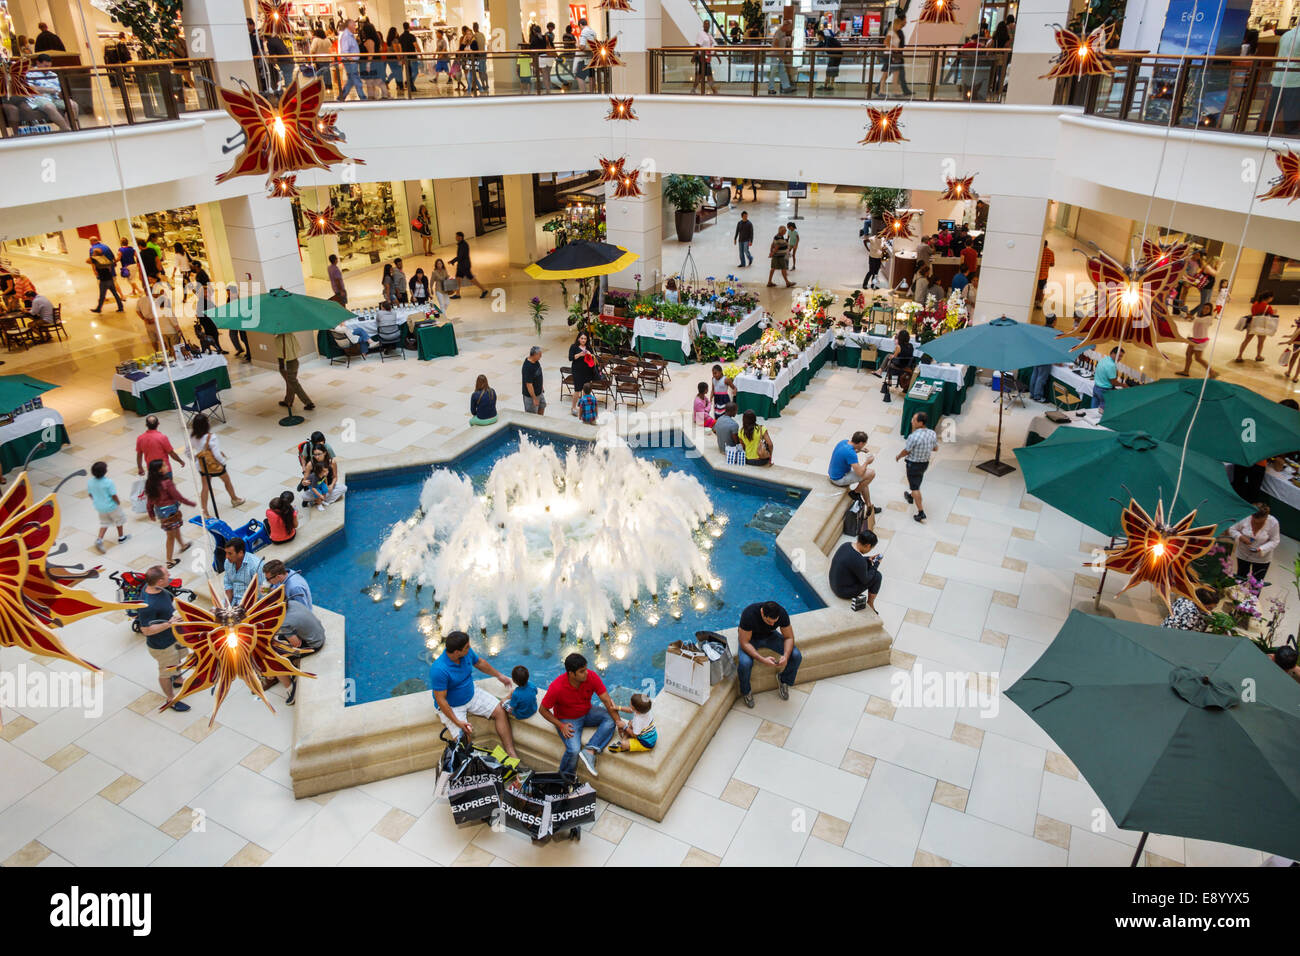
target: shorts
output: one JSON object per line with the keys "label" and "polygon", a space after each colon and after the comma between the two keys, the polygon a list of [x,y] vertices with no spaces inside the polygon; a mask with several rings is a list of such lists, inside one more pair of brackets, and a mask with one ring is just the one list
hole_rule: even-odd
{"label": "shorts", "polygon": [[170,647],[159,649],[147,646],[148,653],[158,662],[159,677],[164,678],[177,676],[179,666],[186,656],[185,649],[180,643],[173,643]]}
{"label": "shorts", "polygon": [[546,399],[544,394],[539,394],[534,398],[527,396],[523,396],[523,403],[525,412],[530,413],[535,413],[546,408]]}
{"label": "shorts", "polygon": [[111,526],[122,527],[125,523],[125,512],[119,507],[117,507],[108,512],[99,512],[99,527],[101,530],[109,528]]}
{"label": "shorts", "polygon": [[844,476],[839,479],[827,478],[833,485],[840,487],[849,487],[856,484],[862,480],[854,471],[850,470]]}
{"label": "shorts", "polygon": [[1046,278],[1041,278],[1037,280],[1037,290],[1040,295],[1044,292],[1048,279]]}
{"label": "shorts", "polygon": [[644,734],[638,737],[632,737],[626,740],[627,752],[631,753],[642,752],[649,752],[653,750],[657,741],[657,733],[652,734]]}
{"label": "shorts", "polygon": [[905,469],[909,490],[916,491],[920,489],[923,477],[929,465],[929,461],[917,462],[905,460]]}
{"label": "shorts", "polygon": [[[465,704],[450,708],[458,720],[465,720],[468,715],[484,717],[490,717],[495,710],[502,702],[496,696],[481,688],[476,687],[473,698]],[[437,712],[443,723],[457,738],[461,732],[461,728],[450,720],[440,707]]]}
{"label": "shorts", "polygon": [[1190,349],[1195,352],[1203,352],[1206,348],[1210,340],[1209,338],[1197,339],[1199,338],[1189,338],[1188,340]]}

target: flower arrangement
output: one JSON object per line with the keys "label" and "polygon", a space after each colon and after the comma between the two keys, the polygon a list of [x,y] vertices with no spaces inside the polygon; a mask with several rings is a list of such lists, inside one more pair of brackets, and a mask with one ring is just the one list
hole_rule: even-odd
{"label": "flower arrangement", "polygon": [[612,305],[617,308],[627,308],[632,300],[633,296],[629,293],[616,290],[608,290],[605,294],[604,300],[606,304]]}
{"label": "flower arrangement", "polygon": [[634,315],[638,317],[650,318],[655,316],[658,309],[655,304],[644,302],[638,302],[632,309]]}
{"label": "flower arrangement", "polygon": [[743,367],[734,363],[726,365],[723,368],[724,377],[733,380],[742,373]]}
{"label": "flower arrangement", "polygon": [[530,301],[531,316],[535,329],[536,335],[540,338],[545,313],[549,312],[549,306],[538,297],[534,296]]}

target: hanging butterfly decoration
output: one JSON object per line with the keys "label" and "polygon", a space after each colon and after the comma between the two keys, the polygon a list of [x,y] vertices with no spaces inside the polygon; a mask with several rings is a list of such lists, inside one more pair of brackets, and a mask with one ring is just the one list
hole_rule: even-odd
{"label": "hanging butterfly decoration", "polygon": [[910,229],[911,212],[903,211],[899,214],[885,210],[882,214],[883,228],[879,231],[894,239],[904,239],[913,238]]}
{"label": "hanging butterfly decoration", "polygon": [[1166,525],[1163,515],[1163,501],[1158,501],[1153,519],[1135,500],[1131,500],[1120,517],[1125,541],[1121,546],[1106,551],[1105,568],[1131,576],[1129,582],[1119,593],[1123,593],[1142,582],[1149,582],[1167,606],[1171,605],[1171,593],[1182,594],[1204,611],[1209,610],[1195,594],[1200,581],[1192,564],[1214,547],[1217,525],[1192,527],[1196,513],[1195,509],[1175,524]]}
{"label": "hanging butterfly decoration", "polygon": [[1171,258],[1144,259],[1127,267],[1104,252],[1098,251],[1086,264],[1088,274],[1097,289],[1093,315],[1084,318],[1071,330],[1060,333],[1057,337],[1077,337],[1083,340],[1071,350],[1075,351],[1106,342],[1119,340],[1159,352],[1160,341],[1185,342],[1169,320],[1166,293],[1175,282],[1182,267],[1182,260]]}
{"label": "hanging butterfly decoration", "polygon": [[337,129],[338,111],[333,110],[326,112],[322,112],[318,115],[316,125],[317,131],[321,138],[329,142],[346,142],[346,136]]}
{"label": "hanging butterfly decoration", "polygon": [[621,12],[635,12],[635,10],[627,0],[600,0],[596,5],[597,9]]}
{"label": "hanging butterfly decoration", "polygon": [[859,141],[859,145],[866,144],[891,143],[909,140],[901,134],[901,126],[899,121],[903,107],[899,106],[885,110],[879,110],[868,106],[869,126],[865,137]]}
{"label": "hanging butterfly decoration", "polygon": [[263,35],[292,35],[293,29],[290,19],[292,7],[292,3],[273,0],[259,0],[258,5],[261,22],[260,31]]}
{"label": "hanging butterfly decoration", "polygon": [[296,175],[289,175],[272,178],[269,198],[296,198],[300,196],[300,191],[296,186]]}
{"label": "hanging butterfly decoration", "polygon": [[210,727],[234,680],[241,679],[274,712],[262,689],[262,677],[315,677],[296,668],[287,655],[292,650],[276,641],[277,632],[287,610],[282,585],[260,597],[258,584],[254,579],[237,607],[224,607],[214,591],[213,600],[215,611],[210,611],[182,599],[175,600],[175,607],[183,622],[173,627],[177,642],[190,652],[179,668],[190,672],[172,702],[214,687],[214,704]]}
{"label": "hanging butterfly decoration", "polygon": [[610,159],[602,157],[598,161],[601,172],[601,183],[616,182],[622,174],[626,160],[625,156],[614,159]]}
{"label": "hanging butterfly decoration", "polygon": [[948,0],[925,0],[918,18],[918,22],[926,23],[947,24],[957,23],[956,10],[956,4]]}
{"label": "hanging butterfly decoration", "polygon": [[34,504],[26,472],[22,472],[0,500],[0,647],[16,647],[35,655],[64,659],[93,671],[99,669],[66,648],[51,629],[106,611],[131,609],[140,605],[132,603],[103,602],[87,591],[70,589],[64,585],[77,576],[58,570],[46,563],[59,531],[60,517],[57,499],[53,493]]}
{"label": "hanging butterfly decoration", "polygon": [[633,109],[633,97],[622,98],[610,97],[611,109],[604,119],[609,120],[625,120],[630,121],[638,119]]}
{"label": "hanging butterfly decoration", "polygon": [[1104,54],[1111,27],[1109,22],[1102,24],[1083,37],[1057,24],[1054,25],[1054,38],[1060,50],[1051,62],[1049,72],[1040,77],[1053,79],[1097,75],[1112,75],[1115,70],[1114,63]]}
{"label": "hanging butterfly decoration", "polygon": [[603,67],[624,66],[623,62],[617,57],[616,51],[617,37],[610,37],[604,40],[595,40],[587,42],[591,53],[590,65],[596,67]]}
{"label": "hanging butterfly decoration", "polygon": [[[273,180],[288,173],[310,168],[327,169],[330,165],[349,160],[318,131],[318,113],[322,104],[323,88],[321,79],[315,78],[300,88],[296,79],[287,86],[275,104],[243,83],[240,90],[219,89],[218,95],[227,112],[240,124],[243,141],[242,149],[230,170],[216,177],[217,184],[242,175],[264,175]],[[228,145],[224,151],[236,148]]]}
{"label": "hanging butterfly decoration", "polygon": [[1270,182],[1270,189],[1256,198],[1265,200],[1284,199],[1293,202],[1300,197],[1300,154],[1288,149],[1286,152],[1276,151],[1275,160],[1281,174]]}
{"label": "hanging butterfly decoration", "polygon": [[614,189],[614,198],[620,199],[640,197],[643,193],[639,187],[639,177],[642,170],[636,169],[630,170],[621,170]]}
{"label": "hanging butterfly decoration", "polygon": [[946,188],[939,196],[939,200],[960,201],[977,198],[977,194],[972,190],[972,184],[976,174],[962,178],[953,178],[945,177]]}
{"label": "hanging butterfly decoration", "polygon": [[27,74],[30,68],[30,61],[24,57],[16,57],[5,61],[4,67],[4,92],[6,96],[20,97],[42,95],[42,91],[27,79]]}
{"label": "hanging butterfly decoration", "polygon": [[310,237],[316,237],[337,234],[340,230],[340,225],[336,219],[334,206],[332,204],[321,210],[317,211],[302,207],[302,215],[307,219],[307,227],[306,234]]}
{"label": "hanging butterfly decoration", "polygon": [[1161,242],[1144,239],[1142,243],[1142,257],[1139,263],[1139,268],[1171,261],[1180,267],[1188,257],[1191,248],[1189,244],[1177,242],[1166,244]]}

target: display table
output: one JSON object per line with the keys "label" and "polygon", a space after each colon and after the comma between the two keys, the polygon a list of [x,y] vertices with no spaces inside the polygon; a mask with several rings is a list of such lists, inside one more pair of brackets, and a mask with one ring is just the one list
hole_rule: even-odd
{"label": "display table", "polygon": [[[351,319],[346,320],[347,327],[355,329],[363,329],[372,341],[376,336],[378,324],[377,314],[368,311],[363,314],[355,313]],[[318,354],[330,359],[341,357],[343,353],[334,342],[329,330],[318,330],[316,340]],[[401,306],[392,311],[399,324],[408,324],[414,316],[414,321],[420,321],[425,319],[430,306]]]}
{"label": "display table", "polygon": [[672,362],[685,365],[692,351],[693,343],[698,334],[698,325],[696,319],[683,326],[674,322],[638,316],[634,320],[632,343],[632,348],[643,354],[653,354]]}
{"label": "display table", "polygon": [[434,326],[421,326],[416,329],[416,335],[419,360],[430,360],[438,357],[453,356],[458,355],[458,349],[453,325],[448,322]]}
{"label": "display table", "polygon": [[[142,416],[151,413],[175,408],[166,370],[158,370],[136,380],[117,374],[113,377],[112,384],[122,408]],[[170,363],[178,395],[182,404],[193,403],[195,388],[208,382],[215,382],[219,390],[231,388],[228,370],[228,364],[224,356],[209,354],[187,361]]]}
{"label": "display table", "polygon": [[833,354],[834,333],[828,330],[789,363],[775,378],[759,378],[750,371],[742,372],[735,380],[739,412],[751,410],[762,418],[776,418],[793,397],[806,388],[816,374]]}
{"label": "display table", "polygon": [[844,345],[837,347],[837,361],[840,366],[861,367],[861,350],[866,347],[875,346],[878,351],[876,361],[867,364],[869,368],[878,368],[881,361],[894,350],[894,339],[893,335],[878,335],[862,332],[847,332],[844,337]]}
{"label": "display table", "polygon": [[943,393],[944,379],[929,379],[922,377],[913,384],[928,383],[934,388],[928,399],[914,398],[911,388],[904,399],[900,432],[905,437],[910,433],[912,417],[918,412],[925,412],[927,416],[927,426],[935,430],[943,413],[944,391]]}
{"label": "display table", "polygon": [[7,472],[14,468],[22,466],[34,447],[42,441],[46,444],[32,457],[41,458],[54,454],[64,445],[70,442],[60,413],[50,407],[43,407],[17,416],[12,423],[0,426],[0,471]]}
{"label": "display table", "polygon": [[1089,409],[1082,418],[1072,413],[1068,422],[1056,422],[1049,419],[1045,414],[1034,417],[1030,423],[1024,446],[1028,447],[1046,440],[1060,427],[1074,427],[1094,429],[1105,429],[1099,423],[1101,415],[1101,409]]}
{"label": "display table", "polygon": [[1283,534],[1294,539],[1300,539],[1300,488],[1293,484],[1284,472],[1276,471],[1269,467],[1261,484],[1261,494],[1269,505],[1271,514],[1277,518]]}
{"label": "display table", "polygon": [[724,343],[733,345],[738,348],[756,341],[762,333],[761,323],[766,313],[761,307],[757,307],[736,322],[716,322],[708,320],[709,311],[701,312],[701,331]]}
{"label": "display table", "polygon": [[[1052,367],[1051,379],[1062,383],[1071,396],[1085,399],[1085,407],[1090,408],[1094,407],[1094,387],[1092,378],[1086,377],[1075,371],[1072,364],[1059,364]],[[1118,367],[1121,373],[1137,381],[1145,382],[1150,380],[1139,371],[1119,362]],[[1022,384],[1028,388],[1033,372],[1033,367],[1018,369],[1017,375]],[[1088,350],[1082,354],[1095,361],[1099,361],[1102,356],[1094,350]]]}

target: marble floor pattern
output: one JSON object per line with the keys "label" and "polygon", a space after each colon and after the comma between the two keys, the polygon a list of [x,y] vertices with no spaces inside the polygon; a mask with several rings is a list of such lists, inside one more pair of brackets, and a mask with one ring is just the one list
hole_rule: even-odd
{"label": "marble floor pattern", "polygon": [[[860,427],[869,432],[879,474],[873,487],[885,564],[878,611],[895,642],[891,666],[796,686],[787,702],[770,693],[730,711],[663,822],[601,804],[599,820],[580,842],[535,846],[516,833],[453,825],[446,804],[434,802],[431,770],[299,801],[291,796],[289,773],[293,712],[274,691],[275,714],[241,688],[232,692],[211,729],[204,695],[189,714],[160,713],[155,664],[119,613],[77,622],[60,632],[70,647],[104,668],[102,714],[31,706],[0,708],[0,861],[6,865],[668,865],[1127,865],[1139,838],[1098,813],[1099,799],[1049,737],[1005,697],[993,714],[978,707],[895,707],[890,700],[895,676],[912,669],[989,673],[991,686],[1008,687],[1032,664],[1097,579],[1083,566],[1101,536],[1026,494],[1019,471],[999,480],[972,467],[992,455],[997,407],[986,384],[976,387],[926,478],[927,525],[913,523],[902,498],[898,401],[884,406],[873,376],[828,366],[770,427],[779,463],[821,472],[834,442]],[[432,362],[303,363],[302,381],[320,406],[300,429],[277,428],[281,379],[271,370],[238,364],[224,399],[230,421],[216,426],[250,518],[294,476],[293,447],[313,429],[326,431],[344,461],[438,446],[465,425],[468,392],[478,371],[491,375],[506,405],[514,408],[517,367],[533,334],[524,308],[493,312],[487,302],[465,299],[454,309],[461,355]],[[46,399],[65,416],[73,445],[31,466],[37,492],[50,490],[68,473],[104,459],[123,492],[133,481],[133,440],[143,423],[120,410],[108,386],[115,362],[144,350],[135,316],[90,315],[86,278],[40,263],[32,276],[66,296],[70,341],[4,357],[7,367],[61,383]],[[806,203],[798,279],[852,289],[863,270],[854,204],[839,194]],[[80,478],[60,492],[66,560],[141,569],[162,558],[162,534],[142,517],[130,517],[131,540],[100,557],[90,548],[96,524]],[[1258,865],[1264,855],[1254,850],[1156,835],[1146,844],[1148,865]],[[559,295],[504,269],[504,235],[485,239],[475,251],[487,286],[507,285],[509,303],[540,292],[558,307]],[[731,272],[731,212],[694,243],[702,271]],[[560,413],[557,371],[568,337],[556,308],[542,336],[553,413]],[[649,407],[665,413],[683,412],[706,370],[674,368],[672,383]],[[1157,623],[1163,614],[1144,588],[1116,598],[1113,578],[1105,599],[1120,617]],[[10,672],[80,672],[72,665],[0,648],[0,669]],[[1005,455],[1021,440],[1037,406],[1007,409]],[[766,193],[761,203],[744,205],[760,222],[784,221],[791,209]],[[1286,539],[1275,558],[1271,577],[1278,592],[1291,589],[1282,573],[1296,557],[1296,542]],[[764,299],[774,311],[789,301],[763,288]],[[181,425],[169,414],[162,428],[179,441]],[[681,257],[681,247],[665,242],[665,263]],[[1296,631],[1297,609],[1292,607],[1281,633]],[[105,578],[88,586],[105,597],[113,587]]]}

